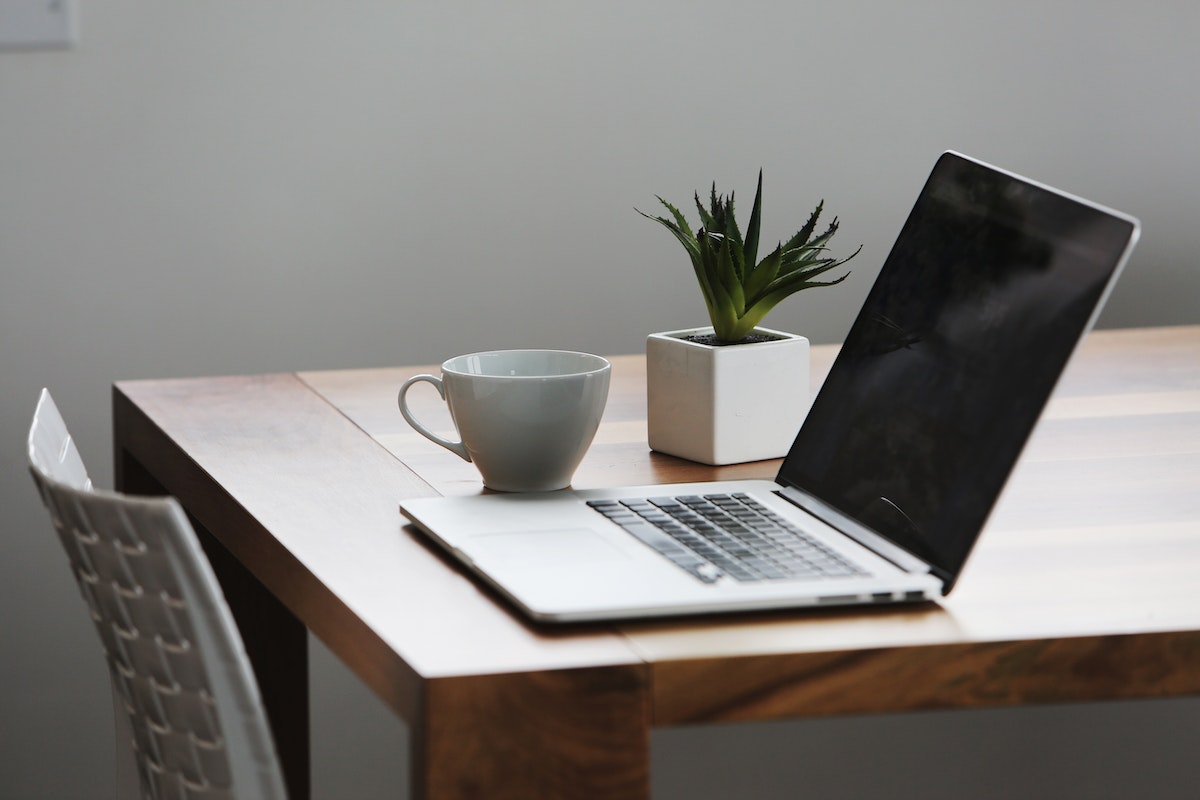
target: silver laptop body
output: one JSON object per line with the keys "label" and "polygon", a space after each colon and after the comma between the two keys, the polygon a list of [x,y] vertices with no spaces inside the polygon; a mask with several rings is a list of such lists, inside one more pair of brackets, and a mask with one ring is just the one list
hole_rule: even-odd
{"label": "silver laptop body", "polygon": [[[774,481],[729,481],[524,494],[489,494],[404,501],[400,509],[419,529],[530,617],[547,623],[805,607],[923,601],[951,591],[1033,427],[1080,338],[1090,329],[1139,236],[1137,219],[949,151],[938,159]],[[766,531],[779,542],[792,535],[808,540],[797,571],[779,572],[783,558],[763,558],[764,546],[698,544],[693,532],[720,515]],[[758,566],[733,563],[740,550]]]}

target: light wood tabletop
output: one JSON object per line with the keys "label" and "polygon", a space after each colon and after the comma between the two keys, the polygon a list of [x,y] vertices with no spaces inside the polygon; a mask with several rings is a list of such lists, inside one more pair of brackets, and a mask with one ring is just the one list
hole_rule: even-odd
{"label": "light wood tabletop", "polygon": [[[114,438],[118,489],[175,495],[194,518],[238,620],[263,691],[293,798],[309,796],[306,630],[316,635],[410,725],[414,798],[649,797],[649,733],[652,727],[824,715],[1176,696],[1200,693],[1200,356],[1200,326],[1094,332],[1087,337],[1064,376],[953,593],[938,604],[755,614],[563,627],[533,626],[430,546],[397,511],[404,497],[481,492],[475,468],[414,433],[396,409],[396,392],[406,377],[437,368],[391,368],[124,382],[114,386]],[[604,421],[573,483],[578,488],[775,475],[777,460],[713,468],[648,451],[643,357],[618,355]],[[408,396],[415,413],[450,432],[449,417],[433,389]],[[837,352],[832,346],[812,350],[812,386],[818,386]]]}

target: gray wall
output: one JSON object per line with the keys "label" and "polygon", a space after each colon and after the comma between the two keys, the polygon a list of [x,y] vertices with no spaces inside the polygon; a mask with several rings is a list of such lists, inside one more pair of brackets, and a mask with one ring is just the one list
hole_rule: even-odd
{"label": "gray wall", "polygon": [[[841,338],[937,153],[953,147],[1138,215],[1145,235],[1100,324],[1114,326],[1200,322],[1195,220],[1200,203],[1200,105],[1196,101],[1200,7],[1192,0],[1150,3],[1017,1],[872,3],[550,2],[109,2],[81,4],[81,42],[69,52],[0,53],[0,511],[5,545],[0,574],[0,798],[104,797],[112,779],[109,701],[99,651],[23,467],[23,436],[39,387],[51,386],[100,485],[111,484],[108,386],[114,379],[436,362],[458,352],[489,346],[560,346],[612,353],[641,351],[645,333],[703,323],[700,299],[678,245],[632,210],[653,208],[656,193],[681,203],[712,180],[750,200],[756,170],[765,169],[765,238],[787,237],[821,196],[844,221],[839,248],[865,244],[851,279],[833,291],[800,295],[768,320],[826,342]],[[803,775],[820,796],[910,795],[896,781],[929,775],[945,752],[954,767],[930,787],[935,796],[1003,795],[1180,796],[1194,792],[1197,702],[1174,702],[665,731],[654,739],[658,797],[793,796]],[[314,642],[314,708],[319,798],[386,796],[402,783],[404,727]],[[833,758],[839,771],[802,769],[807,745]],[[715,770],[719,749],[731,749],[735,785]],[[850,768],[850,789],[832,788]]]}

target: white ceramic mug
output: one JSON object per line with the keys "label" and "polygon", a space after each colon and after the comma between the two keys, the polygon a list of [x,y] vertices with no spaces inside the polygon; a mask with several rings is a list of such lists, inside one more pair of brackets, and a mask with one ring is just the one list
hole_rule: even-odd
{"label": "white ceramic mug", "polygon": [[[568,487],[595,434],[607,400],[611,368],[607,359],[591,354],[552,350],[510,350],[475,353],[451,358],[442,364],[440,377],[423,373],[407,380],[398,392],[398,405],[405,419],[421,434],[477,466],[487,487],[500,491],[518,492],[551,491]],[[461,440],[456,442],[435,434],[414,418],[405,401],[408,390],[419,381],[433,384],[447,404]]]}

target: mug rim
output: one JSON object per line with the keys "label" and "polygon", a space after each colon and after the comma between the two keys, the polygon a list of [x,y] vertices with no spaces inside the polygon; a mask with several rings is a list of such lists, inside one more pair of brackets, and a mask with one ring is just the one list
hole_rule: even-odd
{"label": "mug rim", "polygon": [[[598,374],[611,370],[611,362],[602,356],[581,351],[541,348],[512,348],[474,352],[451,357],[441,364],[442,373],[477,379],[530,380],[544,380],[562,378],[568,378]],[[590,360],[596,365],[592,368],[560,373],[532,375],[507,375],[471,372],[455,368],[451,365],[464,359],[512,354],[515,353],[556,354],[582,357],[583,360]]]}

